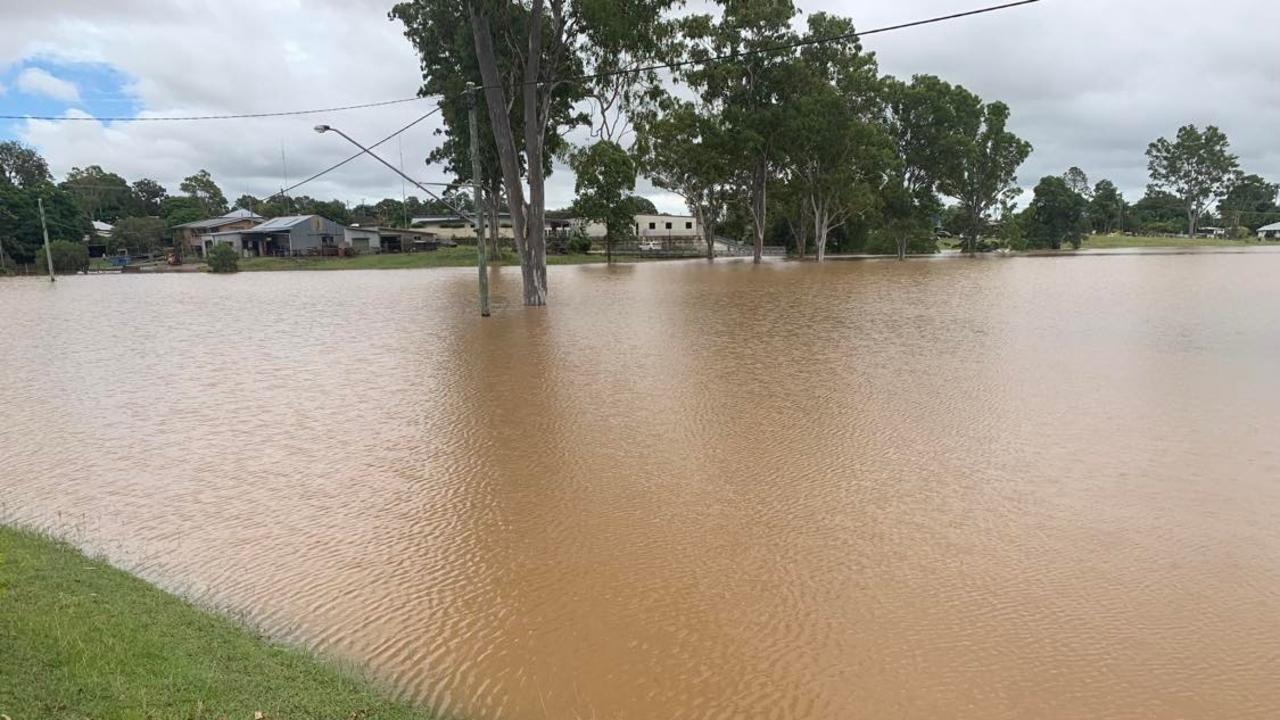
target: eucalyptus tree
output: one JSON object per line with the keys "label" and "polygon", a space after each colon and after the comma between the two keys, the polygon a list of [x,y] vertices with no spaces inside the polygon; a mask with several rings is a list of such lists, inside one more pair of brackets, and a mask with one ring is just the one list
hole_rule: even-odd
{"label": "eucalyptus tree", "polygon": [[1255,174],[1238,177],[1218,206],[1218,214],[1224,218],[1230,218],[1233,227],[1244,226],[1256,231],[1258,227],[1274,222],[1280,211],[1276,201],[1280,191],[1280,187]]}
{"label": "eucalyptus tree", "polygon": [[1100,181],[1094,186],[1089,203],[1088,213],[1093,231],[1101,233],[1109,234],[1123,226],[1128,206],[1123,196],[1112,181],[1104,179]]}
{"label": "eucalyptus tree", "polygon": [[938,195],[940,186],[956,166],[965,145],[964,119],[974,117],[981,102],[973,93],[930,75],[916,75],[909,84],[890,78],[885,81],[886,111],[885,121],[896,155],[895,167],[885,193],[887,220],[894,231],[899,259],[905,259],[913,239],[933,238],[933,219],[942,209]]}
{"label": "eucalyptus tree", "polygon": [[1042,179],[1035,188],[1034,197],[1027,211],[1027,241],[1029,247],[1043,249],[1060,249],[1065,242],[1078,249],[1088,228],[1088,201],[1072,187],[1070,182],[1064,177],[1049,176]]}
{"label": "eucalyptus tree", "polygon": [[[797,39],[789,24],[797,12],[791,0],[719,0],[720,15],[696,14],[683,18],[681,24],[689,62],[682,74],[685,81],[699,96],[705,109],[720,118],[724,131],[734,139],[727,147],[729,167],[734,170],[734,182],[752,221],[755,262],[761,262],[765,235],[768,230],[768,188],[778,173],[782,152],[780,129],[791,110],[782,101],[794,52],[780,49]],[[731,61],[713,61],[724,55],[734,55]]]}
{"label": "eucalyptus tree", "polygon": [[142,178],[131,185],[131,214],[139,216],[159,216],[161,212],[161,204],[168,195],[167,189],[157,181],[149,178]]}
{"label": "eucalyptus tree", "polygon": [[608,261],[612,263],[612,249],[616,241],[630,236],[634,219],[633,204],[628,201],[636,179],[636,167],[633,158],[617,143],[605,139],[575,152],[569,160],[575,174],[576,210],[584,220],[602,223],[606,226],[606,252]]}
{"label": "eucalyptus tree", "polygon": [[964,115],[958,118],[961,131],[954,161],[940,184],[940,191],[957,200],[961,210],[961,225],[964,231],[966,247],[971,254],[976,252],[979,234],[988,222],[991,211],[1003,201],[1013,199],[1022,192],[1016,183],[1016,172],[1032,151],[1032,146],[1007,129],[1010,112],[1008,106],[1001,102],[983,103],[974,96],[964,107]]}
{"label": "eucalyptus tree", "polygon": [[871,208],[885,180],[893,149],[880,121],[882,104],[881,88],[874,55],[863,52],[850,20],[822,13],[810,15],[804,40],[833,39],[805,46],[781,74],[787,79],[781,99],[787,111],[780,121],[781,150],[779,166],[806,206],[802,214],[812,222],[813,236],[818,262],[824,261],[830,233]]}
{"label": "eucalyptus tree", "polygon": [[547,299],[545,217],[545,180],[550,156],[548,138],[559,133],[565,124],[560,97],[579,98],[601,74],[614,71],[600,61],[643,50],[650,42],[646,33],[663,22],[663,12],[674,0],[444,0],[413,0],[395,5],[392,16],[406,21],[406,34],[421,54],[424,76],[430,77],[436,66],[432,38],[443,37],[454,44],[458,32],[469,31],[474,48],[475,69],[484,93],[486,113],[521,264],[525,305],[544,305]]}
{"label": "eucalyptus tree", "polygon": [[1168,191],[1180,198],[1187,221],[1188,234],[1194,238],[1197,232],[1199,220],[1214,202],[1225,195],[1240,175],[1238,158],[1229,152],[1229,142],[1225,134],[1216,126],[1207,126],[1203,132],[1192,124],[1179,129],[1174,140],[1160,138],[1150,144],[1147,151],[1148,165],[1154,188]]}
{"label": "eucalyptus tree", "polygon": [[729,162],[730,144],[717,116],[699,111],[692,103],[668,96],[636,116],[637,140],[634,151],[638,161],[640,171],[658,187],[681,197],[701,228],[708,260],[715,260],[715,227],[723,218],[732,178]]}
{"label": "eucalyptus tree", "polygon": [[180,185],[180,190],[189,197],[196,199],[199,202],[207,218],[222,215],[228,211],[227,201],[222,191],[207,170],[202,169],[196,173],[184,179]]}
{"label": "eucalyptus tree", "polygon": [[1076,166],[1073,166],[1066,171],[1062,177],[1068,188],[1088,200],[1091,195],[1091,188],[1088,176],[1085,171]]}
{"label": "eucalyptus tree", "polygon": [[122,176],[108,171],[97,165],[71,168],[60,187],[69,193],[87,220],[113,223],[127,213],[132,199],[132,191],[127,181]]}
{"label": "eucalyptus tree", "polygon": [[0,186],[33,187],[52,180],[47,162],[36,150],[17,141],[0,141]]}
{"label": "eucalyptus tree", "polygon": [[[403,23],[405,35],[419,53],[422,78],[419,94],[424,97],[437,97],[444,127],[436,132],[443,140],[426,157],[426,163],[443,165],[458,187],[470,183],[473,174],[469,125],[469,99],[466,93],[469,84],[480,84],[480,71],[467,3],[456,1],[402,2],[393,7],[388,16]],[[484,195],[489,244],[494,258],[498,258],[499,212],[504,203],[504,180],[485,94],[477,94],[478,155],[481,161],[480,185]],[[544,176],[552,174],[554,156],[564,151],[567,146],[559,129],[568,129],[585,122],[585,116],[573,107],[583,94],[577,86],[566,88],[555,95],[549,109],[551,119],[542,138],[544,145],[542,168]],[[507,91],[504,108],[511,126],[519,127],[524,116],[520,86],[524,64],[513,38],[505,38],[494,47],[499,74]],[[528,22],[528,9],[519,3],[505,9],[511,23],[518,27]],[[524,134],[514,135],[518,173],[525,174]],[[550,61],[550,49],[544,49],[544,60]]]}

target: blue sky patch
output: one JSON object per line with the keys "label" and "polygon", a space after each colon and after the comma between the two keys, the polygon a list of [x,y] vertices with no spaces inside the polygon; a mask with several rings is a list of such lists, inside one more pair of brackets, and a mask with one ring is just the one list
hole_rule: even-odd
{"label": "blue sky patch", "polygon": [[[0,70],[0,85],[4,85],[5,91],[0,97],[0,114],[13,115],[60,116],[73,107],[95,116],[136,116],[142,107],[137,98],[128,94],[127,89],[134,80],[110,64],[69,62],[35,56],[13,64]],[[30,67],[40,69],[59,79],[74,84],[79,94],[79,101],[68,101],[33,92],[25,91],[19,87],[19,76]],[[16,139],[18,130],[24,122],[20,120],[0,120],[0,140]]]}

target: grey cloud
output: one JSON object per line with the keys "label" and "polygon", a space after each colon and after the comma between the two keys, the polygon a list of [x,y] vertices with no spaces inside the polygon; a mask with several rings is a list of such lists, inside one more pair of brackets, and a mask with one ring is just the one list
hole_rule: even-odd
{"label": "grey cloud", "polygon": [[[1270,50],[1273,30],[1280,22],[1280,4],[1253,0],[1224,0],[1211,4],[1181,0],[1046,0],[1004,13],[864,39],[886,72],[905,78],[915,73],[935,74],[1013,107],[1013,128],[1037,147],[1019,177],[1028,188],[1039,178],[1079,164],[1094,180],[1110,176],[1131,196],[1140,195],[1147,181],[1144,152],[1148,142],[1187,123],[1217,124],[1227,132],[1246,169],[1280,181],[1280,152],[1273,133],[1280,120],[1280,54]],[[417,59],[397,24],[386,19],[391,0],[319,0],[283,3],[237,0],[214,3],[173,2],[163,11],[143,0],[66,0],[56,3],[13,3],[0,27],[0,67],[33,55],[109,63],[137,80],[126,90],[151,114],[203,114],[318,107],[413,96],[420,83]],[[351,148],[335,138],[310,132],[315,122],[329,122],[372,142],[429,108],[425,102],[331,115],[215,123],[93,124],[32,122],[20,132],[41,149],[58,173],[95,162],[132,178],[152,176],[171,186],[201,166],[210,170],[229,194],[274,192],[282,182],[281,145],[287,153],[290,179],[301,178],[346,156]],[[843,0],[798,0],[802,10],[851,14],[861,30],[983,5],[980,0],[868,0],[855,5]],[[300,191],[349,201],[399,195],[401,183],[384,168],[366,157]],[[418,178],[435,181],[448,179],[421,161],[438,142],[434,119],[403,137],[405,165]],[[565,205],[573,199],[573,178],[562,166],[549,181],[550,205]],[[641,190],[668,210],[679,210],[679,201],[642,183]],[[400,146],[392,142],[381,151],[398,163]]]}

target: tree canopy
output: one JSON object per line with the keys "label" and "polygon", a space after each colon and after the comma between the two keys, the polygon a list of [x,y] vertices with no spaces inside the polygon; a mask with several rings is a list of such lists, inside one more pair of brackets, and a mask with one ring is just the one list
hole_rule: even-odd
{"label": "tree canopy", "polygon": [[1179,129],[1174,140],[1159,138],[1148,147],[1147,154],[1153,188],[1165,190],[1180,198],[1186,217],[1188,234],[1195,236],[1201,218],[1212,204],[1227,193],[1239,174],[1238,158],[1229,152],[1229,142],[1225,134],[1216,126],[1207,126],[1203,132],[1192,124]]}
{"label": "tree canopy", "polygon": [[1042,179],[1036,187],[1027,214],[1026,239],[1028,247],[1042,249],[1059,249],[1066,243],[1076,248],[1080,247],[1083,237],[1088,231],[1088,200],[1074,188],[1065,177],[1049,176]]}
{"label": "tree canopy", "polygon": [[196,173],[184,179],[180,185],[180,190],[189,197],[198,201],[206,217],[215,217],[226,213],[229,209],[225,196],[208,171],[201,169]]}

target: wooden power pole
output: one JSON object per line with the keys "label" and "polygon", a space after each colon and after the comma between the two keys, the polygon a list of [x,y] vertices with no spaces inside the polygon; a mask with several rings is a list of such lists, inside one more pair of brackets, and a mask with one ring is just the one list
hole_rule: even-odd
{"label": "wooden power pole", "polygon": [[475,221],[480,302],[482,317],[490,317],[490,311],[487,262],[487,254],[485,242],[485,212],[481,192],[481,164],[479,150],[479,139],[477,113],[477,90],[473,84],[469,84],[467,90],[469,115],[470,151],[472,170],[472,186]]}
{"label": "wooden power pole", "polygon": [[50,281],[55,283],[56,281],[50,247],[50,243],[42,197],[38,198],[38,205],[42,228],[47,267]]}

